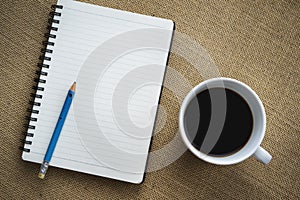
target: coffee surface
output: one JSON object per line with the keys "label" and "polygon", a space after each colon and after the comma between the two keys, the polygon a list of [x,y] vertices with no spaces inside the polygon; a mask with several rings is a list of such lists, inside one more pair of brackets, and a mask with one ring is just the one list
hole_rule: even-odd
{"label": "coffee surface", "polygon": [[227,156],[241,149],[248,141],[251,135],[253,127],[253,118],[251,110],[248,104],[243,97],[230,89],[218,88],[212,88],[203,91],[196,95],[191,101],[186,110],[184,117],[184,127],[188,138],[194,147],[204,153],[213,156]]}

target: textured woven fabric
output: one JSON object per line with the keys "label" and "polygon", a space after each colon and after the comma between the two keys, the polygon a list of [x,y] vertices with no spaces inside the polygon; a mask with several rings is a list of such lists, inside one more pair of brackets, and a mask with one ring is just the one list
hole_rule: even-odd
{"label": "textured woven fabric", "polygon": [[[215,62],[222,76],[234,78],[246,83],[257,92],[265,106],[267,117],[267,130],[262,146],[273,155],[273,159],[267,167],[251,158],[242,163],[231,166],[216,166],[201,161],[187,151],[175,162],[160,170],[147,174],[144,184],[135,185],[81,173],[51,167],[45,180],[38,180],[37,175],[39,165],[21,160],[21,152],[18,148],[21,144],[20,140],[23,136],[26,112],[29,107],[28,103],[35,75],[36,66],[46,31],[48,14],[53,0],[1,0],[0,5],[0,124],[1,129],[0,152],[0,197],[6,199],[35,199],[40,198],[63,199],[70,198],[121,199],[195,198],[212,199],[300,199],[299,185],[300,173],[299,167],[300,131],[299,103],[300,99],[299,63],[300,59],[300,1],[279,0],[275,1],[216,1],[176,0],[154,1],[132,0],[117,1],[91,0],[87,2],[114,8],[172,19],[176,22],[177,31],[192,37],[207,50]],[[152,151],[160,149],[173,138],[178,128],[178,113],[180,106],[171,90],[164,88],[162,93],[160,119],[163,114],[167,115],[166,124],[159,133],[155,135],[152,146]],[[180,73],[194,86],[203,80],[188,61],[177,55],[171,54],[169,65]],[[180,88],[179,82],[167,72],[166,82]]]}

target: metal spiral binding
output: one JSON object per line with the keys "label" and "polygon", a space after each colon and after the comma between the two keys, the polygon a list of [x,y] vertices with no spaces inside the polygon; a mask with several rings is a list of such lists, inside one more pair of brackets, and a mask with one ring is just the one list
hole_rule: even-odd
{"label": "metal spiral binding", "polygon": [[[54,17],[60,17],[62,14],[56,10],[60,9],[64,9],[62,5],[52,5],[52,7],[51,7],[53,11],[49,13],[50,18],[48,19],[49,24],[47,28],[48,32],[44,35],[47,40],[43,42],[43,45],[45,45],[45,48],[41,49],[41,51],[43,54],[39,59],[41,62],[38,63],[38,69],[35,74],[39,76],[39,78],[34,78],[34,82],[36,82],[36,85],[31,88],[35,90],[35,93],[31,93],[31,97],[35,99],[28,102],[32,106],[30,109],[26,109],[30,116],[26,116],[26,120],[29,122],[23,126],[29,130],[27,131],[22,134],[26,137],[20,141],[25,145],[31,145],[33,141],[29,141],[25,138],[30,138],[34,137],[34,135],[33,131],[35,130],[36,126],[29,123],[32,122],[37,122],[38,118],[31,114],[39,115],[39,110],[34,109],[34,105],[36,107],[42,106],[40,102],[34,101],[37,99],[42,99],[43,95],[37,93],[39,90],[39,92],[43,92],[46,88],[39,86],[42,84],[46,84],[46,79],[42,78],[48,75],[48,72],[43,71],[43,69],[48,69],[51,67],[47,64],[42,63],[45,61],[51,61],[51,57],[45,55],[48,54],[52,54],[53,50],[46,47],[48,46],[54,46],[55,44],[54,42],[50,42],[49,39],[56,39],[56,35],[52,33],[54,32],[52,31],[58,31],[58,27],[52,26],[55,24],[59,24],[61,20],[54,19]],[[30,149],[23,147],[23,146],[19,149],[25,152],[30,152]]]}

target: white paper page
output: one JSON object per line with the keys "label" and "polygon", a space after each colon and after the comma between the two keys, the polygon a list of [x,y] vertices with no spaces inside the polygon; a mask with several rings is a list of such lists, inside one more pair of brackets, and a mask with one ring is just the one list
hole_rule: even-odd
{"label": "white paper page", "polygon": [[[53,24],[59,29],[50,33],[57,35],[55,39],[50,38],[49,42],[55,42],[54,46],[47,46],[47,48],[53,50],[53,54],[46,53],[46,57],[51,57],[51,61],[43,61],[51,67],[43,70],[49,75],[41,78],[46,80],[46,84],[40,83],[39,86],[46,89],[36,93],[43,95],[43,99],[34,99],[42,105],[32,109],[39,110],[39,114],[31,114],[39,120],[30,124],[36,128],[27,132],[34,133],[34,138],[27,137],[27,141],[32,141],[32,145],[25,145],[25,148],[30,149],[30,153],[23,152],[23,159],[36,162],[41,164],[68,90],[73,81],[77,80],[77,88],[74,100],[65,123],[51,161],[51,166],[55,166],[135,183],[142,182],[156,114],[156,107],[158,103],[168,55],[167,50],[170,46],[173,28],[173,21],[87,4],[70,0],[65,1],[61,0],[57,5],[63,5],[63,9],[56,9],[57,12],[61,12],[62,16],[55,16],[54,19],[60,20],[59,24]],[[146,45],[145,48],[138,48],[142,45]],[[153,49],[148,47],[158,47]],[[161,48],[165,50],[156,49]]]}

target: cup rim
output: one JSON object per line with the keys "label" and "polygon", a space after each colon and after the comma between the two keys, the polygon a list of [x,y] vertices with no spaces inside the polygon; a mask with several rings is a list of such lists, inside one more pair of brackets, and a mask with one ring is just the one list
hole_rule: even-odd
{"label": "cup rim", "polygon": [[[266,128],[266,116],[264,107],[262,103],[262,102],[258,96],[249,86],[242,82],[235,79],[223,77],[218,77],[216,78],[212,78],[204,81],[200,83],[196,86],[188,93],[184,99],[180,108],[179,117],[179,131],[182,139],[184,143],[193,154],[197,157],[207,162],[214,164],[222,165],[226,165],[235,164],[243,161],[248,158],[255,153],[255,152],[260,145],[264,137]],[[241,86],[247,89],[253,96],[258,104],[258,106],[260,109],[262,113],[262,133],[259,134],[258,139],[255,145],[251,150],[244,154],[245,155],[233,161],[224,161],[224,159],[218,159],[218,157],[210,156],[203,153],[194,147],[190,142],[186,135],[185,129],[184,126],[184,115],[188,105],[194,96],[194,94],[198,94],[199,90],[204,86],[211,83],[217,81],[232,82]],[[237,152],[231,155],[236,155],[239,151],[238,152]]]}

